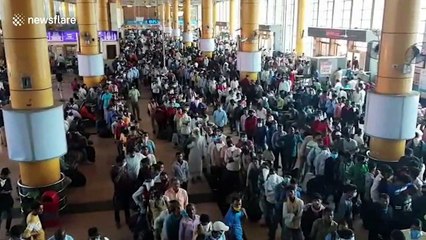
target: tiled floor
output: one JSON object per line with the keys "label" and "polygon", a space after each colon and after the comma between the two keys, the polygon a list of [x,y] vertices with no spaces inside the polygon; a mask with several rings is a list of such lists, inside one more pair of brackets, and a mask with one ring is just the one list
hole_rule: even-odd
{"label": "tiled floor", "polygon": [[[111,200],[113,188],[109,176],[109,172],[110,168],[114,163],[116,155],[116,148],[112,139],[102,139],[94,135],[90,138],[94,143],[96,150],[96,163],[93,165],[81,165],[79,168],[87,178],[87,186],[80,188],[70,189],[68,192],[70,206],[68,210],[70,213],[64,214],[61,218],[61,225],[76,239],[87,239],[87,229],[93,226],[97,226],[104,235],[110,237],[111,240],[131,240],[131,235],[128,229],[124,226],[120,229],[116,228],[113,218],[113,214]],[[206,181],[195,183],[189,185],[190,202],[195,202],[197,207],[197,213],[208,213],[212,220],[221,220],[222,216],[218,206],[213,200],[213,197]],[[156,158],[165,163],[166,169],[169,172],[176,151],[169,142],[162,140],[155,140],[157,148]],[[266,240],[266,228],[261,228],[258,223],[247,222],[244,227],[246,233],[247,239]],[[18,164],[8,160],[6,149],[0,147],[0,167],[9,167],[12,172],[12,178],[15,183],[19,174]],[[150,97],[148,91],[142,91],[142,95],[143,99],[140,103],[142,113],[146,113],[147,102]],[[150,121],[146,114],[143,114],[141,125],[144,130],[152,132]],[[67,99],[71,96],[70,84],[64,85],[64,98]],[[0,236],[0,240],[6,239],[3,227],[1,225]],[[13,219],[14,224],[18,223],[22,221],[22,217]],[[47,229],[48,236],[56,229]],[[18,201],[15,202],[16,208],[18,208]],[[67,79],[72,79],[73,76],[68,76]],[[56,97],[59,99],[57,92],[55,92]]]}

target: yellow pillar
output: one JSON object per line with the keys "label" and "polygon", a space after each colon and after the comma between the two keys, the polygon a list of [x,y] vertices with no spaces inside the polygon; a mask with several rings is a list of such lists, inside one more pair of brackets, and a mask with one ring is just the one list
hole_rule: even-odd
{"label": "yellow pillar", "polygon": [[49,0],[49,5],[50,17],[54,17],[56,14],[55,9],[54,0]]}
{"label": "yellow pillar", "polygon": [[235,32],[237,28],[237,8],[238,10],[237,1],[235,0],[229,0],[229,32],[230,36],[228,36],[232,39],[234,39],[236,34]]}
{"label": "yellow pillar", "polygon": [[164,31],[166,34],[170,34],[171,32],[171,6],[169,2],[166,2],[164,5]]}
{"label": "yellow pillar", "polygon": [[237,60],[240,72],[240,78],[244,79],[247,75],[250,80],[255,81],[258,79],[258,72],[260,72],[261,64],[261,53],[259,50],[259,20],[260,22],[259,14],[260,0],[241,0],[241,13],[245,13],[240,15],[241,21],[241,30],[240,49],[238,53],[238,60]]}
{"label": "yellow pillar", "polygon": [[[397,162],[404,153],[406,140],[413,137],[416,130],[416,120],[418,99],[419,97],[417,92],[412,92],[414,70],[408,71],[403,70],[406,63],[406,52],[412,44],[416,43],[421,0],[385,0],[381,41],[380,46],[379,71],[375,91],[368,94],[366,117],[366,134],[371,135],[369,156],[377,160],[388,162]],[[395,116],[403,116],[400,118]]]}
{"label": "yellow pillar", "polygon": [[213,17],[213,12],[214,4],[212,0],[203,0],[202,3],[202,31],[201,38],[199,41],[199,49],[202,51],[204,55],[210,58],[212,57],[212,54],[215,49],[215,45],[213,33],[214,28]]}
{"label": "yellow pillar", "polygon": [[98,9],[97,7],[98,25],[98,30],[101,31],[110,31],[109,22],[108,6],[109,6],[108,0],[99,0],[97,1]]}
{"label": "yellow pillar", "polygon": [[306,1],[308,0],[298,0],[297,22],[297,27],[296,46],[296,52],[298,56],[300,56],[305,53],[304,52],[304,37],[307,36],[307,32],[305,32],[305,28],[306,8]]}
{"label": "yellow pillar", "polygon": [[172,36],[176,38],[180,37],[179,20],[178,22],[179,18],[178,16],[179,10],[179,0],[173,0],[172,9]]}
{"label": "yellow pillar", "polygon": [[[3,10],[3,19],[2,24],[6,57],[8,69],[11,99],[11,105],[4,109],[6,134],[8,142],[9,159],[19,161],[21,184],[30,188],[36,188],[46,186],[51,186],[61,179],[60,171],[59,156],[54,157],[47,159],[38,159],[28,160],[18,159],[14,157],[14,153],[19,152],[23,154],[30,152],[32,156],[36,156],[38,151],[34,146],[37,139],[40,140],[41,136],[30,135],[26,142],[17,142],[15,137],[9,135],[23,134],[27,132],[25,125],[35,124],[30,118],[31,114],[42,113],[46,117],[46,109],[51,109],[54,105],[46,32],[46,28],[44,24],[27,24],[27,19],[23,16],[23,25],[17,26],[12,21],[14,14],[19,13],[25,16],[34,16],[43,17],[45,13],[43,5],[37,0],[15,1],[17,0],[2,0],[0,6]],[[63,133],[63,139],[51,139],[51,141],[65,141],[65,130]],[[29,77],[25,87],[23,77]],[[15,126],[18,121],[22,125],[22,129]],[[23,114],[27,119],[17,116]],[[63,118],[57,120],[63,122]]]}
{"label": "yellow pillar", "polygon": [[69,4],[71,4],[65,1],[63,3],[62,1],[64,12],[64,17],[70,17],[69,8]]}
{"label": "yellow pillar", "polygon": [[219,20],[219,9],[218,9],[219,7],[218,2],[215,0],[213,0],[213,37],[215,37],[216,36],[218,31],[217,30],[216,22]]}
{"label": "yellow pillar", "polygon": [[158,18],[162,25],[164,24],[164,4],[161,4],[157,6],[157,14]]}
{"label": "yellow pillar", "polygon": [[103,69],[103,63],[102,54],[100,54],[97,25],[98,21],[96,13],[96,0],[77,0],[77,18],[79,30],[80,55],[79,56],[79,75],[83,77],[85,84],[90,87],[97,86],[101,81],[104,74]]}
{"label": "yellow pillar", "polygon": [[192,44],[193,38],[191,28],[191,0],[184,0],[183,11],[184,9],[184,23],[183,42],[186,47],[190,47]]}

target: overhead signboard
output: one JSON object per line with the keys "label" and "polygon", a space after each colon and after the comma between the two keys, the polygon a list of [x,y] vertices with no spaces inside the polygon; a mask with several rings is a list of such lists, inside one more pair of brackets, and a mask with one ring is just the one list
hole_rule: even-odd
{"label": "overhead signboard", "polygon": [[342,40],[346,40],[360,42],[367,42],[371,41],[370,38],[374,37],[371,30],[359,29],[341,29],[325,28],[313,27],[309,27],[308,30],[308,36],[314,37],[317,38],[325,38]]}
{"label": "overhead signboard", "polygon": [[[73,43],[77,43],[79,35],[78,31],[48,31],[47,34],[47,38],[48,42],[54,42]],[[117,31],[99,31],[98,36],[102,42],[114,42],[119,40],[119,36]]]}

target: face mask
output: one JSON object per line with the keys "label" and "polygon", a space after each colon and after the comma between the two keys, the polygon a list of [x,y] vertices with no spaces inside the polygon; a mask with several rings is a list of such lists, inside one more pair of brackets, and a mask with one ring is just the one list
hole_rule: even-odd
{"label": "face mask", "polygon": [[260,123],[256,125],[259,127],[262,127],[262,124]]}
{"label": "face mask", "polygon": [[234,210],[238,212],[241,210],[241,207],[233,207]]}
{"label": "face mask", "polygon": [[246,142],[248,139],[244,137],[245,138],[241,138],[241,141]]}
{"label": "face mask", "polygon": [[337,159],[338,157],[338,153],[331,153],[331,156],[333,159]]}
{"label": "face mask", "polygon": [[412,229],[411,231],[410,229],[410,234],[411,240],[417,240],[421,239],[422,235],[422,232],[419,230]]}

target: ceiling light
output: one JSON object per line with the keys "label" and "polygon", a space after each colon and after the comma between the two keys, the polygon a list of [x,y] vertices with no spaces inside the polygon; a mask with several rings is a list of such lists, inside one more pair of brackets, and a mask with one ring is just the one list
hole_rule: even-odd
{"label": "ceiling light", "polygon": [[133,7],[133,5],[127,5],[128,8]]}

